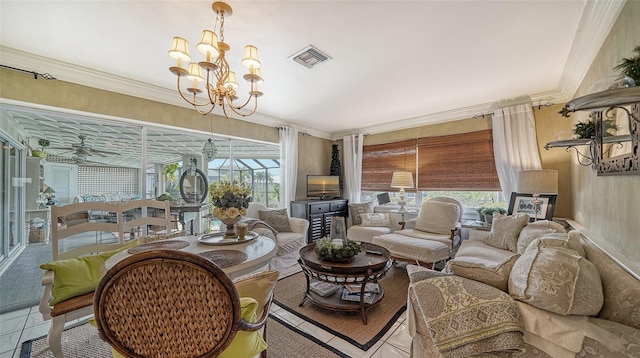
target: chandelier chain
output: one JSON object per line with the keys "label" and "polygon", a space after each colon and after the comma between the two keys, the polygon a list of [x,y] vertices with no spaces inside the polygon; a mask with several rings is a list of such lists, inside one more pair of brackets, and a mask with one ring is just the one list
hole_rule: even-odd
{"label": "chandelier chain", "polygon": [[223,42],[224,42],[224,22],[225,18],[224,16],[224,12],[219,12],[220,20],[220,41]]}

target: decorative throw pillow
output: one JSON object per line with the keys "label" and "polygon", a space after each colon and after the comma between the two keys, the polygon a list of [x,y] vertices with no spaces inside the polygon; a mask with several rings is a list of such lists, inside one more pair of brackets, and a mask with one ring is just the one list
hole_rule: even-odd
{"label": "decorative throw pillow", "polygon": [[269,225],[278,232],[291,232],[288,214],[286,209],[280,209],[276,210],[259,210],[259,218],[263,221]]}
{"label": "decorative throw pillow", "polygon": [[139,241],[135,240],[118,249],[102,253],[98,255],[93,255],[76,258],[54,261],[40,265],[41,269],[54,271],[54,280],[52,288],[52,293],[53,299],[48,303],[52,306],[62,301],[94,291],[97,285],[102,278],[101,268],[107,259],[119,252],[137,245]]}
{"label": "decorative throw pillow", "polygon": [[250,297],[256,300],[259,306],[258,313],[261,313],[262,309],[269,299],[277,281],[279,276],[279,271],[263,271],[261,272],[248,274],[237,278],[233,280],[234,285],[240,297]]}
{"label": "decorative throw pillow", "polygon": [[415,230],[441,234],[450,234],[452,227],[453,229],[458,221],[459,213],[459,208],[456,204],[443,202],[427,201],[422,206],[415,224]]}
{"label": "decorative throw pillow", "polygon": [[535,307],[563,315],[596,315],[600,310],[604,301],[602,285],[598,270],[593,264],[573,250],[559,247],[542,247],[526,251],[515,263],[509,278],[509,294],[515,299],[529,304]]}
{"label": "decorative throw pillow", "polygon": [[[261,335],[261,330],[249,331],[239,330],[236,334],[231,343],[223,352],[217,356],[220,358],[253,357],[266,349],[267,345]],[[241,311],[241,316],[245,321],[253,323],[257,322],[257,312],[262,309],[255,299],[247,297],[240,297]]]}
{"label": "decorative throw pillow", "polygon": [[480,240],[467,240],[460,247],[453,260],[448,261],[443,271],[449,273],[475,280],[489,285],[508,293],[508,286],[509,278],[512,268],[520,255],[507,250],[498,250],[484,243]]}
{"label": "decorative throw pillow", "polygon": [[390,219],[388,213],[368,213],[364,214],[360,214],[361,224],[359,224],[363,227],[390,227],[391,225]]}
{"label": "decorative throw pillow", "polygon": [[521,215],[507,216],[499,214],[494,214],[491,231],[484,241],[487,245],[506,250],[517,252],[517,240],[522,229],[526,226],[529,221],[529,217],[527,214]]}
{"label": "decorative throw pillow", "polygon": [[372,202],[367,202],[365,203],[352,203],[348,204],[349,210],[349,214],[351,218],[352,225],[361,225],[362,223],[360,216],[360,214],[370,213],[374,213],[374,206]]}
{"label": "decorative throw pillow", "polygon": [[536,239],[546,234],[553,233],[562,233],[566,232],[562,225],[553,221],[545,220],[539,220],[541,221],[532,222],[525,226],[521,231],[518,238],[517,243],[517,253],[522,254],[526,249],[531,242]]}
{"label": "decorative throw pillow", "polygon": [[568,233],[553,233],[544,235],[532,241],[525,251],[540,249],[547,247],[560,247],[575,250],[580,256],[585,257],[586,255],[583,247],[580,242],[580,234],[577,230],[572,230]]}

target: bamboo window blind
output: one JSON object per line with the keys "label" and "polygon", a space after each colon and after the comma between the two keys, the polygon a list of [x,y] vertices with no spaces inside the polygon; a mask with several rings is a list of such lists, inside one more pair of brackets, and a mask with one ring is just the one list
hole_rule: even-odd
{"label": "bamboo window blind", "polygon": [[362,191],[398,191],[390,186],[393,171],[409,171],[413,173],[417,183],[417,190],[459,190],[500,191],[500,186],[497,174],[493,152],[493,142],[491,129],[481,131],[442,136],[421,138],[389,143],[364,146],[363,150],[362,175]]}
{"label": "bamboo window blind", "polygon": [[413,173],[415,178],[416,170],[416,139],[402,141],[390,143],[364,146],[363,149],[362,174],[361,190],[368,191],[397,191],[398,189],[390,187],[393,171],[409,171]]}
{"label": "bamboo window blind", "polygon": [[491,130],[472,132],[443,136],[419,138],[417,142],[418,152],[418,177],[417,184],[418,190],[500,190],[500,185],[495,165],[492,134]]}

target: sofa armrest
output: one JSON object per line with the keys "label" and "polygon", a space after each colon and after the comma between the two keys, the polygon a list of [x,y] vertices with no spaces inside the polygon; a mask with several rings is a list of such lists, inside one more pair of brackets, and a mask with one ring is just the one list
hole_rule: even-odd
{"label": "sofa armrest", "polygon": [[300,218],[290,217],[289,220],[289,224],[292,232],[306,234],[309,226],[309,221],[305,219]]}

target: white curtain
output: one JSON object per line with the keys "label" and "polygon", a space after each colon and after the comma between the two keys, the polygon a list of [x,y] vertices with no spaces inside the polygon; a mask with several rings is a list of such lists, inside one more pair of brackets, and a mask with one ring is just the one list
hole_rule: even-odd
{"label": "white curtain", "polygon": [[344,179],[345,191],[343,197],[349,200],[349,202],[356,203],[360,203],[361,193],[362,165],[363,145],[363,134],[361,133],[357,135],[348,135],[343,137],[344,164],[345,163],[344,169],[345,181]]}
{"label": "white curtain", "polygon": [[290,210],[290,202],[295,200],[297,181],[298,157],[298,129],[289,127],[281,127],[279,131],[280,157],[281,162],[280,169],[281,174],[280,183],[280,198],[279,207]]}
{"label": "white curtain", "polygon": [[510,200],[511,193],[517,191],[517,175],[520,170],[539,170],[541,166],[536,137],[535,122],[530,97],[521,97],[511,101],[498,103],[492,114],[492,126],[494,153],[497,172],[505,200]]}

